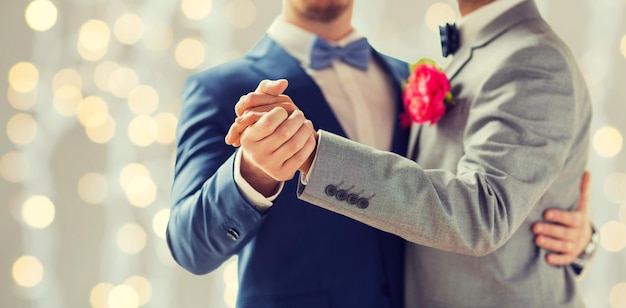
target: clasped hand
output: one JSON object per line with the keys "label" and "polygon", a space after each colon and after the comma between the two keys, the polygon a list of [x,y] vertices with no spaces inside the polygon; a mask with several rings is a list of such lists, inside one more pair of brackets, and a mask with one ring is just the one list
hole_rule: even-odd
{"label": "clasped hand", "polygon": [[267,181],[269,177],[276,181],[285,181],[293,178],[298,169],[307,173],[313,159],[316,146],[317,135],[312,124],[297,107],[289,96],[282,94],[288,86],[287,79],[273,81],[263,80],[255,91],[241,97],[235,107],[236,118],[225,138],[225,142],[236,147],[241,147],[242,155],[241,171],[244,176],[248,175],[253,178],[258,179],[264,177]]}

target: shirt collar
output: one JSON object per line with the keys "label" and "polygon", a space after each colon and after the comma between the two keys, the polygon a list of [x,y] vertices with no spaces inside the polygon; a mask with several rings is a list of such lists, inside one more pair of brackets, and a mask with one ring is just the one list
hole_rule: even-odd
{"label": "shirt collar", "polygon": [[[288,52],[292,56],[299,61],[303,67],[308,67],[310,62],[310,48],[316,36],[316,35],[308,31],[286,21],[282,16],[278,16],[273,22],[267,31],[267,35]],[[348,44],[364,37],[364,36],[355,30],[338,41],[329,43],[336,46],[344,46]]]}
{"label": "shirt collar", "polygon": [[461,45],[471,43],[478,33],[490,23],[496,19],[496,18],[516,5],[529,0],[496,0],[474,11],[460,19],[458,23],[460,31]]}

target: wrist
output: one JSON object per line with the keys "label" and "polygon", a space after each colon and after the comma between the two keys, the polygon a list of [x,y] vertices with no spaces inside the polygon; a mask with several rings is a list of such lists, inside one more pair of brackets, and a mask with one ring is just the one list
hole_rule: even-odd
{"label": "wrist", "polygon": [[275,193],[280,183],[274,179],[253,163],[248,161],[244,152],[242,152],[240,171],[241,175],[250,185],[254,189],[260,193],[265,197],[269,197]]}

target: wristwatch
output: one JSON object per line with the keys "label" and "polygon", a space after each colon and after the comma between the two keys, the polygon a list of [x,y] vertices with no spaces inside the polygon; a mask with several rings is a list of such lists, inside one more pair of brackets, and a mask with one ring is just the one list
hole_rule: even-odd
{"label": "wristwatch", "polygon": [[571,264],[573,268],[577,275],[581,275],[583,271],[585,266],[593,257],[598,247],[600,240],[600,235],[597,231],[593,225],[591,225],[592,229],[592,233],[590,241],[587,245],[583,251]]}
{"label": "wristwatch", "polygon": [[599,234],[596,230],[592,224],[592,233],[590,241],[583,251],[577,258],[577,259],[582,260],[589,260],[594,254],[597,249],[599,242],[600,238]]}

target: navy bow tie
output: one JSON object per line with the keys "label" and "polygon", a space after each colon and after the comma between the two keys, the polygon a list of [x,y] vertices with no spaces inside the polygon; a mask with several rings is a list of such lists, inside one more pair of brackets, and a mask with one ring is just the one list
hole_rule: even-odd
{"label": "navy bow tie", "polygon": [[368,43],[366,38],[362,38],[349,44],[344,47],[333,46],[324,40],[316,36],[311,48],[311,52],[310,67],[315,70],[319,70],[329,67],[334,59],[339,59],[348,64],[361,70],[367,70],[371,53],[371,48]]}
{"label": "navy bow tie", "polygon": [[448,24],[447,22],[445,26],[439,26],[441,40],[442,52],[443,57],[447,57],[448,55],[452,55],[459,49],[460,43],[460,37],[459,30],[457,29],[455,24]]}

